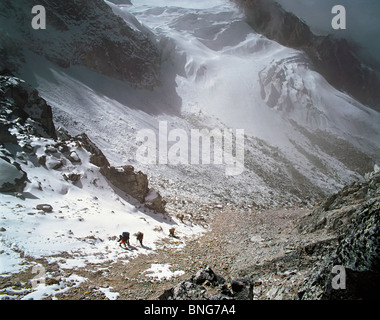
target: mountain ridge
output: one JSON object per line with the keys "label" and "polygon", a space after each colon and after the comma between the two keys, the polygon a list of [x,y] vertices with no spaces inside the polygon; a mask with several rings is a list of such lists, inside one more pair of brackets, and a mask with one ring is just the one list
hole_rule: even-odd
{"label": "mountain ridge", "polygon": [[318,36],[312,33],[309,27],[303,21],[293,14],[284,10],[281,5],[273,0],[231,0],[239,5],[245,13],[247,21],[257,32],[261,33],[270,39],[277,41],[283,45],[304,51],[312,62],[316,70],[322,74],[328,81],[339,90],[351,94],[354,98],[380,112],[380,95],[378,89],[380,85],[379,71],[374,70],[363,63],[357,54],[355,45],[350,43],[346,39],[336,38],[331,35],[325,36]]}
{"label": "mountain ridge", "polygon": [[2,27],[8,29],[1,41],[0,54],[2,58],[1,63],[12,71],[17,71],[19,66],[11,52],[10,47],[21,58],[25,50],[29,50],[34,53],[44,57],[58,65],[64,68],[74,65],[83,65],[94,71],[99,72],[110,77],[128,82],[137,87],[143,87],[152,88],[158,84],[160,73],[160,54],[155,44],[151,42],[148,36],[131,28],[119,17],[113,14],[112,10],[103,0],[93,0],[82,2],[75,1],[57,2],[43,0],[38,3],[46,8],[47,29],[43,30],[34,30],[27,19],[33,17],[30,11],[33,6],[34,1],[24,0],[16,2],[6,0],[1,3],[1,11],[8,14],[2,17]]}

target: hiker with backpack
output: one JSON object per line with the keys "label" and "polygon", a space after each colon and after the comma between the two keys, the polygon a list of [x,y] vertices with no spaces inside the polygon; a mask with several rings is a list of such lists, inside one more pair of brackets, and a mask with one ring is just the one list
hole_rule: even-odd
{"label": "hiker with backpack", "polygon": [[127,245],[130,246],[129,240],[130,236],[129,232],[123,232],[122,235],[119,236],[119,238],[118,242],[120,242],[120,246],[121,248],[123,243],[124,244],[124,248],[127,248]]}
{"label": "hiker with backpack", "polygon": [[134,234],[139,242],[140,242],[140,243],[143,248],[143,242],[142,244],[143,238],[143,233],[139,231],[140,232],[138,232]]}

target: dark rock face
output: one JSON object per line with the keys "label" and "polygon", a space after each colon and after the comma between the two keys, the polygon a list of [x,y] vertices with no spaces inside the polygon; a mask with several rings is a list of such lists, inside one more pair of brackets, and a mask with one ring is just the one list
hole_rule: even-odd
{"label": "dark rock face", "polygon": [[0,157],[0,170],[1,174],[0,181],[0,192],[19,192],[23,190],[26,184],[27,178],[27,174],[21,169],[20,165],[16,162],[11,163],[9,159],[5,157]]}
{"label": "dark rock face", "polygon": [[[23,81],[11,75],[0,75],[0,90],[2,97],[0,103],[2,116],[7,119],[14,119],[24,126],[25,122],[29,119],[34,121],[29,123],[34,129],[36,135],[56,138],[55,127],[53,121],[52,109],[43,98],[41,98],[36,90]],[[14,138],[11,138],[7,129],[9,126],[9,121],[3,121],[1,124],[2,139],[0,142],[10,141],[14,141]]]}
{"label": "dark rock face", "polygon": [[[56,138],[56,132],[52,117],[52,111],[50,106],[39,96],[38,92],[23,81],[15,77],[7,71],[2,71],[0,77],[0,143],[3,147],[11,145],[12,150],[20,150],[26,153],[33,153],[33,147],[28,144],[19,145],[17,135],[34,135],[40,137]],[[22,170],[20,164],[15,160],[13,155],[4,149],[0,158],[1,175],[0,192],[22,192],[26,184],[27,178],[27,173]]]}
{"label": "dark rock face", "polygon": [[[5,0],[0,3],[0,11],[6,13],[1,18],[0,25],[10,32],[0,42],[0,50],[1,64],[14,66],[16,57],[22,57],[22,50],[26,49],[49,60],[64,68],[74,65],[82,65],[91,70],[116,79],[128,82],[139,87],[152,87],[157,84],[160,70],[160,53],[156,47],[145,34],[132,29],[119,17],[112,13],[112,9],[102,0],[77,1],[73,0],[63,2],[43,0],[34,2],[29,0],[12,1]],[[45,6],[46,12],[46,30],[34,30],[31,26],[32,15],[30,10],[36,4]]]}
{"label": "dark rock face", "polygon": [[206,281],[210,284],[214,286],[225,283],[225,280],[221,277],[215,274],[212,269],[208,266],[206,266],[206,267],[198,271],[192,279],[192,282],[194,282],[199,285],[203,285]]}
{"label": "dark rock face", "polygon": [[146,175],[140,171],[136,173],[134,171],[134,166],[129,166],[117,167],[112,166],[108,167],[102,167],[101,172],[113,185],[143,203],[149,191],[148,184],[148,180]]}
{"label": "dark rock face", "polygon": [[145,207],[146,207],[156,212],[165,213],[165,202],[159,193],[149,188],[147,175],[140,171],[136,172],[134,171],[134,167],[130,165],[118,167],[108,166],[102,166],[100,171],[109,181],[113,185],[118,188],[122,191],[136,199],[141,203],[144,203]]}
{"label": "dark rock face", "polygon": [[364,214],[371,204],[377,203],[379,201],[380,193],[380,173],[372,173],[369,178],[369,179],[363,182],[357,182],[345,187],[337,193],[332,195],[326,199],[315,209],[311,215],[303,219],[299,228],[301,232],[313,232],[317,230],[324,229],[330,232],[334,232],[341,236],[345,234],[350,223]]}
{"label": "dark rock face", "polygon": [[[379,297],[377,292],[380,282],[380,172],[371,174],[366,182],[354,184],[345,188],[340,192],[332,196],[322,203],[310,216],[305,218],[300,227],[302,232],[312,232],[323,228],[328,232],[337,234],[339,241],[337,247],[324,257],[323,261],[313,270],[309,278],[299,292],[300,299],[375,299]],[[334,266],[344,266],[346,273],[346,289],[334,289],[331,282],[336,275],[332,271]]]}
{"label": "dark rock face", "polygon": [[103,153],[89,138],[85,133],[83,133],[75,137],[75,139],[81,142],[83,146],[87,151],[91,153],[90,162],[95,165],[99,167],[103,167],[104,166],[109,167],[110,165],[108,160]]}
{"label": "dark rock face", "polygon": [[248,277],[233,278],[229,283],[223,278],[215,274],[213,270],[208,265],[199,271],[189,279],[181,282],[174,287],[164,291],[165,292],[158,297],[159,300],[253,300],[253,280]]}
{"label": "dark rock face", "polygon": [[316,70],[324,76],[328,82],[334,86],[339,90],[347,92],[361,102],[379,111],[380,93],[378,89],[380,86],[380,80],[378,74],[372,69],[364,65],[358,57],[356,47],[349,43],[344,39],[337,39],[330,36],[317,36],[313,34],[308,26],[293,14],[285,11],[279,4],[272,0],[232,0],[245,10],[247,21],[257,32],[261,33],[270,39],[278,42],[283,45],[304,51],[308,55]]}

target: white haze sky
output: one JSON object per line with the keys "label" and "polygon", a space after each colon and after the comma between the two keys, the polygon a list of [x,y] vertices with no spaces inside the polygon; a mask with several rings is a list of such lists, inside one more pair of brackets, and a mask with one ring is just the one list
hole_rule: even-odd
{"label": "white haze sky", "polygon": [[[345,38],[352,39],[363,47],[379,62],[380,58],[380,0],[275,0],[279,3],[288,11],[292,12],[301,18],[311,27],[313,32],[321,34],[333,33]],[[332,7],[337,4],[345,6],[347,17],[347,29],[337,31],[331,28],[331,21],[334,15],[331,12]]]}

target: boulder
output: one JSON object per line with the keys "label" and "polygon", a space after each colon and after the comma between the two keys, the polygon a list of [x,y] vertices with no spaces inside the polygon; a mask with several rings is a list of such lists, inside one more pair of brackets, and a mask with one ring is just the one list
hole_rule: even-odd
{"label": "boulder", "polygon": [[145,206],[150,209],[156,212],[161,213],[165,213],[165,206],[166,202],[158,192],[152,189],[150,189],[148,194],[145,198]]}
{"label": "boulder", "polygon": [[81,177],[81,174],[71,173],[69,174],[63,174],[63,178],[67,181],[71,181],[71,182],[75,183],[79,181]]}
{"label": "boulder", "polygon": [[10,75],[4,75],[0,77],[0,85],[3,97],[7,99],[12,104],[8,106],[11,108],[12,116],[19,119],[23,124],[28,120],[33,120],[28,122],[29,125],[34,127],[35,135],[56,138],[55,126],[53,122],[52,109],[43,98],[40,97],[37,91],[22,80]]}
{"label": "boulder", "polygon": [[109,167],[110,165],[109,161],[108,160],[101,150],[93,143],[85,133],[76,136],[75,139],[76,140],[80,142],[84,148],[85,149],[91,154],[90,158],[90,162],[95,165],[99,167]]}
{"label": "boulder", "polygon": [[15,162],[11,163],[6,157],[0,157],[0,192],[22,192],[26,184],[27,178],[27,174],[21,168],[19,164]]}
{"label": "boulder", "polygon": [[72,163],[80,163],[81,161],[81,160],[76,152],[77,151],[71,151],[67,157]]}
{"label": "boulder", "polygon": [[41,210],[48,213],[53,211],[53,207],[51,205],[47,204],[38,204],[36,207],[37,210]]}
{"label": "boulder", "polygon": [[47,158],[45,163],[46,167],[50,170],[57,170],[61,169],[64,165],[64,163],[62,159],[58,159],[53,157],[48,157],[50,158]]}
{"label": "boulder", "polygon": [[225,283],[225,280],[221,277],[215,274],[213,270],[208,266],[206,266],[206,267],[199,270],[197,272],[193,278],[191,279],[197,284],[202,284],[206,281],[208,281],[214,286]]}
{"label": "boulder", "polygon": [[143,203],[149,191],[147,175],[146,175],[140,171],[136,173],[134,171],[134,167],[129,165],[120,167],[107,166],[103,166],[100,171],[113,185],[121,190],[127,194],[138,200],[139,202]]}
{"label": "boulder", "polygon": [[223,278],[214,273],[214,271],[208,266],[206,266],[198,271],[198,272],[187,280],[182,281],[172,288],[166,290],[157,298],[160,300],[229,300],[233,299],[238,300],[249,300],[253,299],[253,281],[248,277],[233,278],[229,283]]}
{"label": "boulder", "polygon": [[231,283],[231,287],[233,294],[234,298],[237,300],[252,300],[253,298],[253,283],[254,283],[251,278],[247,277],[239,277],[241,278],[236,278],[232,279]]}

